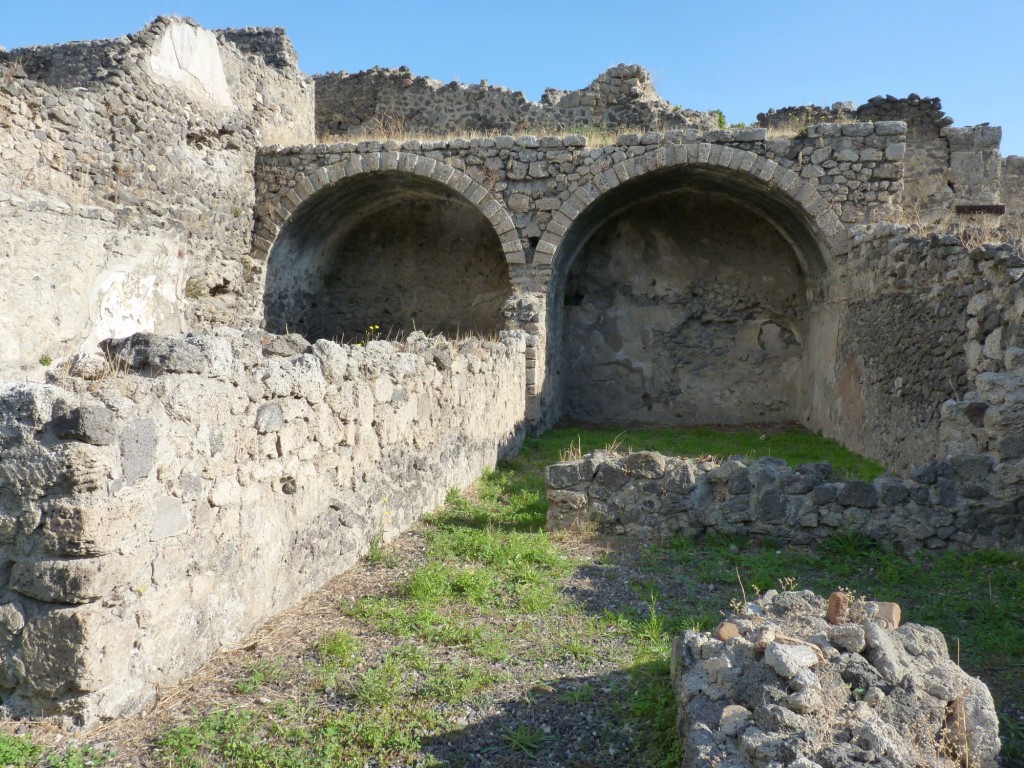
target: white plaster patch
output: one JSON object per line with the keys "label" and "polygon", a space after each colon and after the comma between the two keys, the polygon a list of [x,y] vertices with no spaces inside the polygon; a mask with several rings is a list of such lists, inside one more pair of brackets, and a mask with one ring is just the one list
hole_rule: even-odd
{"label": "white plaster patch", "polygon": [[225,76],[217,38],[211,31],[173,22],[165,32],[150,58],[150,65],[156,77],[170,80],[189,92],[207,98],[220,105],[232,108],[233,103]]}
{"label": "white plaster patch", "polygon": [[[94,290],[96,315],[91,332],[81,351],[91,351],[99,341],[109,338],[121,338],[138,332],[171,330],[167,321],[170,314],[179,314],[175,309],[180,301],[185,272],[185,261],[174,259],[164,247],[155,254],[146,254],[137,259],[126,259],[116,266],[112,266],[98,276]],[[148,263],[151,269],[140,269],[141,263]],[[180,330],[184,330],[184,324],[180,322]]]}

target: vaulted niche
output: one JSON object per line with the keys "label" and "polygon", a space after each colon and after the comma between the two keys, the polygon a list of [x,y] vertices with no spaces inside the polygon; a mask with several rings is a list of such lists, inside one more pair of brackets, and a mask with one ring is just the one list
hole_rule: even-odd
{"label": "vaulted niche", "polygon": [[500,242],[490,223],[472,203],[438,182],[399,172],[375,172],[347,178],[314,194],[298,208],[284,226],[269,255],[264,295],[265,327],[274,332],[296,331],[311,339],[359,340],[374,326],[373,336],[401,335],[418,329],[429,333],[490,335],[504,328],[503,304],[512,290]]}
{"label": "vaulted niche", "polygon": [[821,266],[820,249],[796,205],[756,179],[727,171],[685,167],[658,172],[620,185],[599,199],[575,220],[555,259],[554,336],[562,342],[556,373],[562,418],[590,423],[731,424],[797,421],[804,417],[808,392],[806,357],[810,293]]}

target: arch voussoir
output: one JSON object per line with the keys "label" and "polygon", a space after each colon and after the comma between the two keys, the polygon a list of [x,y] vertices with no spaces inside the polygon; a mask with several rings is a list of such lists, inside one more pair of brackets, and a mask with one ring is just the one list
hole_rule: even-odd
{"label": "arch voussoir", "polygon": [[282,230],[296,210],[308,199],[320,191],[362,174],[387,171],[393,171],[431,180],[441,184],[463,197],[480,212],[498,235],[507,264],[525,264],[525,254],[513,221],[503,204],[483,186],[461,171],[452,166],[420,154],[401,151],[374,151],[349,153],[345,158],[299,175],[292,186],[270,199],[267,214],[261,217],[258,227],[258,237],[253,237],[252,256],[255,262],[265,262]]}
{"label": "arch voussoir", "polygon": [[574,190],[555,213],[544,232],[535,250],[535,263],[552,265],[558,257],[561,244],[574,221],[599,198],[624,183],[662,170],[679,167],[710,167],[749,177],[768,191],[781,196],[792,206],[803,212],[808,224],[818,232],[823,249],[831,250],[831,243],[843,227],[833,209],[805,179],[776,161],[749,150],[707,142],[668,143],[651,152],[622,160],[595,174],[588,183]]}

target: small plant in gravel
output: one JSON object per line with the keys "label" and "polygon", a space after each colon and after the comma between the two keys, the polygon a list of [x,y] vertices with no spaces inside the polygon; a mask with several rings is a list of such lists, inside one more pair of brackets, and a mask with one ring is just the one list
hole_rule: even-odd
{"label": "small plant in gravel", "polygon": [[365,558],[368,563],[384,568],[395,568],[399,562],[399,557],[395,552],[384,546],[383,542],[379,537],[370,542],[368,550]]}
{"label": "small plant in gravel", "polygon": [[356,665],[362,657],[362,642],[350,633],[345,631],[338,631],[324,638],[318,645],[318,650],[321,656],[344,668],[350,668]]}
{"label": "small plant in gravel", "polygon": [[514,728],[507,729],[502,735],[502,739],[514,750],[521,752],[530,757],[534,757],[538,749],[551,738],[540,729],[531,727],[524,724],[520,724]]}

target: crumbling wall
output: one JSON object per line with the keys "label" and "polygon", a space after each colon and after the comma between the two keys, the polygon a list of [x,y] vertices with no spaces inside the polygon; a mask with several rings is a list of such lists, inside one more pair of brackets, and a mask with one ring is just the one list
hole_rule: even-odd
{"label": "crumbling wall", "polygon": [[893,468],[905,469],[943,455],[939,443],[941,404],[949,398],[962,399],[972,387],[976,370],[1001,370],[1007,348],[1018,344],[1019,322],[1012,317],[1024,263],[1011,246],[967,248],[960,238],[947,235],[912,237],[904,227],[878,226],[855,235],[850,250],[827,280],[821,300],[812,307],[805,375],[813,388],[806,424]]}
{"label": "crumbling wall", "polygon": [[683,743],[687,768],[709,768],[720,765],[738,768],[758,768],[785,764],[797,768],[923,765],[997,767],[1000,748],[999,723],[990,691],[982,681],[966,674],[950,657],[946,638],[935,628],[912,623],[900,624],[900,606],[834,592],[827,602],[811,592],[767,591],[763,597],[739,607],[711,633],[688,630],[675,640],[672,651],[672,678],[678,706],[677,726]]}
{"label": "crumbling wall", "polygon": [[781,459],[765,458],[750,461],[737,456],[725,460],[676,458],[645,451],[624,455],[599,451],[575,461],[559,463],[546,468],[549,531],[596,524],[603,531],[650,538],[715,533],[738,533],[800,544],[819,543],[838,531],[854,531],[912,553],[922,548],[954,547],[959,549],[1000,548],[1024,551],[1024,529],[1020,524],[1024,510],[1018,507],[1024,488],[1020,477],[1024,458],[1001,458],[988,454],[959,454],[915,468],[906,479],[887,474],[871,482],[838,479],[827,461],[792,468]]}
{"label": "crumbling wall", "polygon": [[[312,140],[313,90],[282,30],[239,30],[217,33],[201,29],[189,20],[160,18],[135,35],[111,40],[21,49],[0,54],[0,291],[0,377],[40,378],[45,370],[39,360],[65,360],[105,338],[141,330],[180,331],[192,324],[232,321],[253,312],[240,301],[252,228],[252,164],[256,146],[274,142],[300,143]],[[34,322],[19,322],[30,306]]]}
{"label": "crumbling wall", "polygon": [[0,641],[0,695],[8,712],[21,715],[64,714],[83,722],[118,715],[151,700],[157,685],[170,684],[194,670],[219,647],[233,642],[352,564],[374,539],[391,537],[441,502],[448,488],[466,486],[501,456],[516,449],[521,438],[525,391],[522,338],[506,333],[500,342],[450,342],[414,334],[404,343],[373,342],[354,347],[222,328],[210,336],[172,337],[141,334],[107,345],[108,356],[79,360],[61,386],[5,383],[0,390]]}
{"label": "crumbling wall", "polygon": [[606,71],[585,88],[575,91],[547,90],[539,104],[529,101],[522,92],[487,84],[447,83],[414,75],[406,68],[392,69],[376,68],[356,74],[332,73],[316,76],[316,133],[326,140],[419,136],[471,135],[480,133],[509,134],[553,134],[588,128],[625,131],[630,128],[663,129],[694,127],[706,130],[718,127],[717,116],[671,105],[656,93],[649,73],[640,66],[621,64]]}

